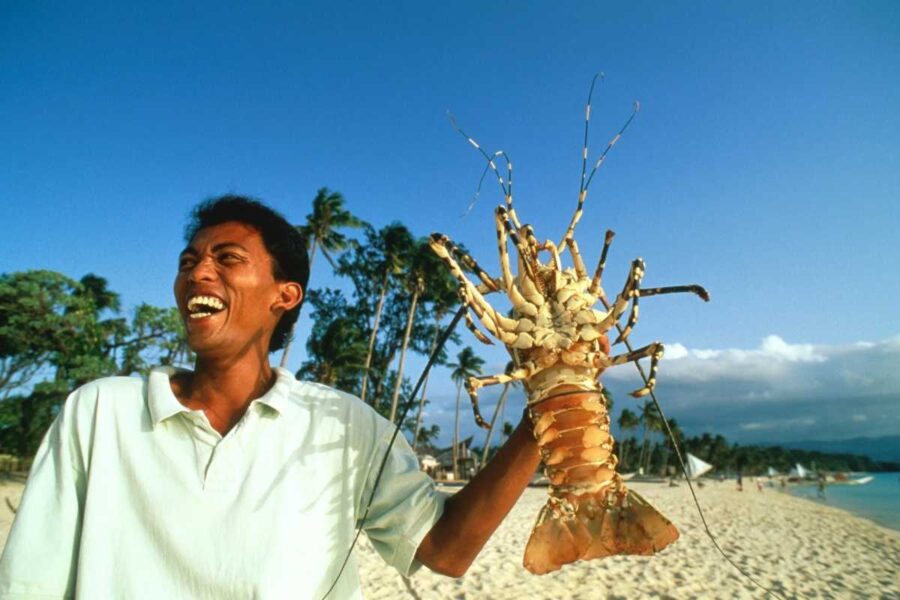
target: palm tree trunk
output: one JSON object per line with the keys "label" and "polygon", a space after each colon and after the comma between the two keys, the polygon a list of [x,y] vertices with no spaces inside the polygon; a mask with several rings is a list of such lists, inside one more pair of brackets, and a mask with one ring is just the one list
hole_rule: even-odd
{"label": "palm tree trunk", "polygon": [[502,391],[493,415],[491,419],[485,442],[481,463],[481,468],[483,468],[487,463],[492,435],[494,431],[496,422],[499,415],[500,415],[510,388],[510,383],[506,382]]}
{"label": "palm tree trunk", "polygon": [[360,397],[365,403],[369,370],[370,368],[378,329],[387,291],[388,283],[389,271],[385,270],[380,297],[376,307],[376,311],[373,326],[368,345],[368,349],[361,387]]}
{"label": "palm tree trunk", "polygon": [[[286,368],[290,350],[294,337],[295,332],[300,319],[299,310],[297,319],[292,326],[289,336],[284,348],[279,367]],[[309,259],[309,272],[311,275],[313,262],[316,254],[317,246],[317,239],[314,237],[312,241],[311,249]],[[303,290],[304,296],[307,292],[307,290]]]}
{"label": "palm tree trunk", "polygon": [[[426,396],[426,390],[430,374],[430,370],[424,379],[417,412],[412,443],[412,448],[415,452],[416,448],[421,424],[421,419],[423,412]],[[434,352],[440,336],[440,323],[441,317],[437,316],[435,324],[435,332],[429,354],[430,357]]]}
{"label": "palm tree trunk", "polygon": [[402,382],[402,378],[406,353],[416,310],[419,293],[417,289],[413,294],[401,348],[401,352],[398,361],[397,374],[391,402],[391,408],[389,416],[389,420],[393,423],[395,419],[397,411],[400,391]]}
{"label": "palm tree trunk", "polygon": [[460,426],[460,400],[461,396],[462,382],[457,384],[456,410],[452,452],[453,460],[453,469],[454,481],[458,480],[458,453]]}
{"label": "palm tree trunk", "polygon": [[644,469],[644,474],[646,474],[646,470],[644,467],[645,460],[645,456],[647,452],[647,441],[648,427],[646,423],[643,431],[641,451],[639,458],[639,467]]}
{"label": "palm tree trunk", "polygon": [[627,450],[626,441],[624,431],[623,434],[623,438],[619,445],[619,462],[624,470],[626,466],[626,462]]}

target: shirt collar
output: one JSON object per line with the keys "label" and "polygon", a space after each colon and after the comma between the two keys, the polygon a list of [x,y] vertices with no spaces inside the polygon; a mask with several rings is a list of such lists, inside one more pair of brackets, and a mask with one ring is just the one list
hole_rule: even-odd
{"label": "shirt collar", "polygon": [[187,412],[190,410],[179,402],[172,391],[170,383],[170,377],[185,370],[167,366],[161,366],[151,369],[148,379],[148,403],[152,422],[154,427],[162,421],[181,412]]}
{"label": "shirt collar", "polygon": [[[178,401],[171,389],[170,378],[175,374],[188,371],[169,366],[161,366],[151,369],[148,379],[148,404],[153,426],[181,412],[190,412],[190,410]],[[292,383],[296,380],[292,373],[286,369],[278,367],[272,370],[276,375],[275,384],[261,397],[253,401],[266,405],[279,413],[283,413],[290,405],[289,396]]]}

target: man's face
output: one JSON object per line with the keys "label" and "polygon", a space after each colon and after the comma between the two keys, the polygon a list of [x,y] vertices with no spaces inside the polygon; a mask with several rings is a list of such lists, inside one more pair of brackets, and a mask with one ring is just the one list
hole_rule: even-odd
{"label": "man's face", "polygon": [[282,314],[298,302],[292,302],[294,296],[302,295],[297,284],[275,281],[272,260],[258,231],[252,227],[239,222],[227,222],[199,230],[179,258],[179,269],[174,285],[175,298],[186,327],[188,346],[199,355],[220,358],[238,357],[257,345],[267,354],[269,339]]}

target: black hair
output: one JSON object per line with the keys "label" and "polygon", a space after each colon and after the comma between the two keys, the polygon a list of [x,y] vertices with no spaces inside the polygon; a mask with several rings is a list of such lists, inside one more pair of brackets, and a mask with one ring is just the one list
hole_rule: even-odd
{"label": "black hair", "polygon": [[[201,229],[228,222],[239,222],[252,227],[259,232],[266,248],[272,259],[273,275],[276,280],[295,282],[301,285],[305,297],[309,274],[309,263],[306,240],[282,215],[256,199],[235,195],[225,195],[204,201],[193,209],[185,230],[185,241],[189,243]],[[269,344],[269,353],[285,347],[300,311],[301,303],[283,314],[276,326]]]}

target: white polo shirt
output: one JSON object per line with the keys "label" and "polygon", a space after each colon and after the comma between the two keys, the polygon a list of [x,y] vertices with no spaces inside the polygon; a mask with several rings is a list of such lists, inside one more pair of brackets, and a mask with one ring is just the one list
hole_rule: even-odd
{"label": "white polo shirt", "polygon": [[[187,409],[175,397],[168,382],[175,369],[158,367],[145,379],[118,377],[91,382],[73,393],[48,432],[35,459],[23,498],[0,563],[0,598],[213,598],[321,598],[337,575],[366,506],[394,427],[357,398],[318,384],[297,381],[289,371],[276,368],[277,382],[265,396],[253,401],[242,419],[223,438],[210,426],[203,412]],[[415,569],[414,556],[420,542],[443,512],[443,497],[423,472],[401,434],[394,444],[364,527],[379,555],[404,575]],[[353,557],[329,598],[337,599],[362,597]]]}

